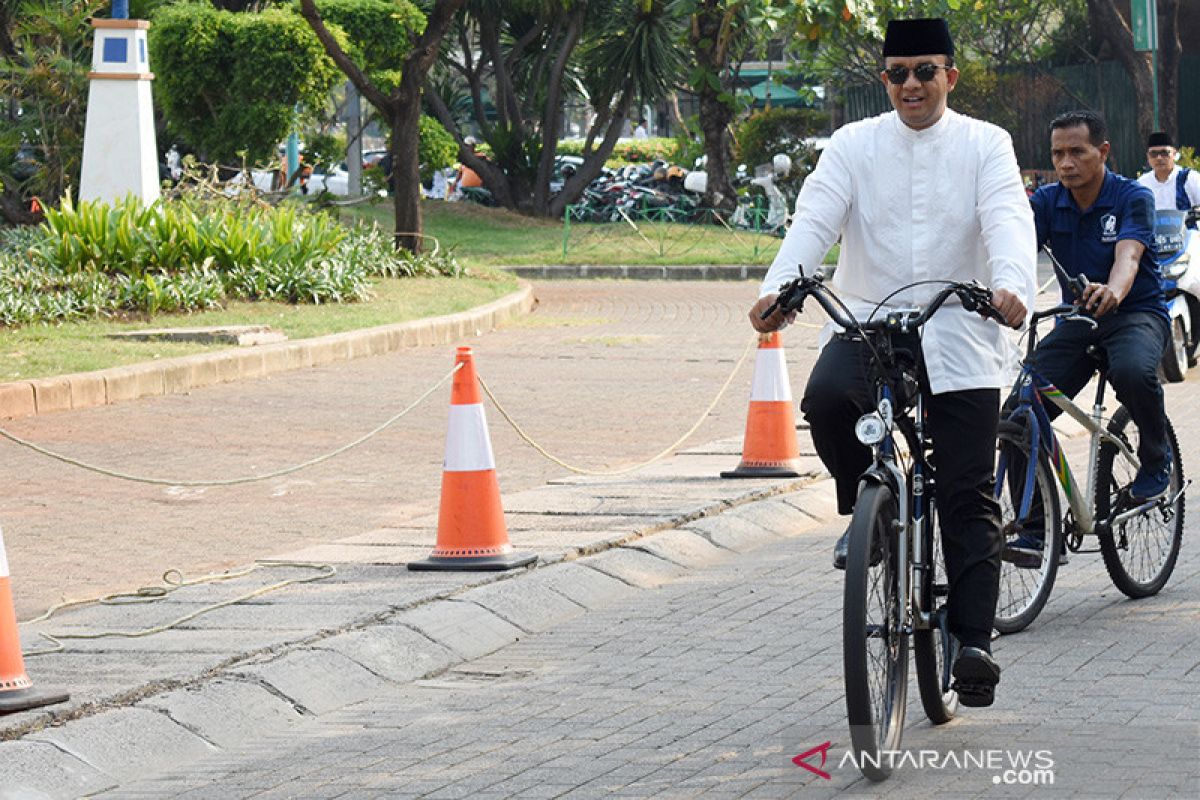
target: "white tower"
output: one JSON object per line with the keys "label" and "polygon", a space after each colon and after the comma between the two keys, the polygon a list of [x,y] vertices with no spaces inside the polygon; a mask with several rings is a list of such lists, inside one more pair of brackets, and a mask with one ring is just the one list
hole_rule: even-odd
{"label": "white tower", "polygon": [[81,200],[117,201],[132,193],[146,205],[160,197],[158,163],[151,90],[152,75],[148,67],[147,33],[150,23],[142,20],[92,18],[91,23],[96,31],[88,102],[79,195]]}

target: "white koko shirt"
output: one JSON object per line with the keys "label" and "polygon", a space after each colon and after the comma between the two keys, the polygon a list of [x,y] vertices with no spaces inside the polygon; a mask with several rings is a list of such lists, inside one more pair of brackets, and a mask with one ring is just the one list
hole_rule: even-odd
{"label": "white koko shirt", "polygon": [[[1180,167],[1176,164],[1165,182],[1159,182],[1152,170],[1138,177],[1138,182],[1151,189],[1155,198],[1155,207],[1159,210],[1166,209],[1177,210],[1177,183]],[[1200,206],[1200,173],[1191,169],[1185,181],[1185,191],[1193,206]]]}
{"label": "white koko shirt", "polygon": [[[975,279],[992,288],[1012,291],[1032,310],[1036,279],[1036,236],[1032,211],[1021,180],[1010,136],[999,127],[948,110],[936,124],[920,131],[907,127],[894,111],[837,129],[800,191],[793,222],[763,283],[759,296],[777,292],[782,285],[798,276],[800,264],[810,276],[840,235],[842,244],[832,287],[859,320],[865,321],[878,302],[898,288],[917,281],[967,281]],[[1006,387],[1018,353],[1001,325],[964,310],[953,297],[924,327],[923,346],[932,393],[971,389]],[[902,291],[887,301],[885,308],[925,306],[945,284],[933,283]],[[837,328],[830,322],[821,336],[823,345]]]}

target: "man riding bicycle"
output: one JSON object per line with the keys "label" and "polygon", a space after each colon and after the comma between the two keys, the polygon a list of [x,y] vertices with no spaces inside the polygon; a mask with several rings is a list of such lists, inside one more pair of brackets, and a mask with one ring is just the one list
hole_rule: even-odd
{"label": "man riding bicycle", "polygon": [[[855,316],[865,321],[886,297],[886,308],[926,304],[946,282],[978,280],[994,289],[993,304],[1012,326],[1024,322],[1035,286],[1034,225],[1009,135],[997,127],[948,110],[946,97],[958,81],[949,29],[942,18],[890,21],[884,43],[885,69],[880,73],[895,111],[851,124],[836,131],[798,196],[794,221],[767,276],[749,318],[758,332],[774,331],[788,322],[781,311],[761,320],[783,284],[796,277],[800,266],[815,268],[840,236],[842,243],[833,286]],[[925,325],[922,343],[933,459],[938,470],[938,498],[949,581],[949,629],[962,647],[952,669],[963,705],[990,706],[1001,671],[989,647],[998,592],[1001,541],[993,471],[1000,399],[1011,348],[1001,327],[957,306],[945,308]],[[856,439],[853,427],[860,416],[875,407],[865,346],[829,325],[822,336],[823,349],[809,379],[801,405],[819,455],[836,480],[839,514],[852,513],[860,475],[871,462],[871,450]],[[848,537],[844,534],[835,547],[834,565],[844,569]]]}
{"label": "man riding bicycle", "polygon": [[[1051,157],[1060,181],[1040,188],[1030,199],[1035,215],[1038,244],[1049,244],[1066,274],[1058,274],[1065,302],[1077,301],[1095,318],[1095,326],[1077,321],[1061,323],[1039,345],[1033,356],[1033,371],[1072,398],[1092,379],[1100,364],[1088,354],[1089,347],[1098,346],[1107,356],[1109,381],[1140,431],[1138,450],[1139,469],[1125,499],[1135,506],[1162,495],[1170,484],[1171,461],[1165,423],[1164,396],[1156,370],[1169,340],[1169,318],[1160,272],[1151,250],[1155,207],[1154,195],[1147,187],[1108,171],[1105,164],[1110,149],[1105,121],[1091,110],[1063,113],[1051,122]],[[1041,542],[1025,534],[1006,547],[1005,558],[1021,565],[1040,565]],[[1087,286],[1076,299],[1070,280],[1080,275],[1087,279]],[[1051,403],[1045,408],[1052,420],[1061,410]]]}

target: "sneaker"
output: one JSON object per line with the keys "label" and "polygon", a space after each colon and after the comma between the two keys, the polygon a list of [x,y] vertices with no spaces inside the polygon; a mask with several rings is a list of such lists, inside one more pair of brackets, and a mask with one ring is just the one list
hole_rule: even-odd
{"label": "sneaker", "polygon": [[1169,489],[1172,469],[1171,459],[1168,458],[1164,466],[1156,470],[1147,470],[1144,465],[1139,470],[1134,480],[1130,485],[1129,492],[1132,504],[1139,505],[1162,495]]}
{"label": "sneaker", "polygon": [[1029,533],[1022,533],[1013,540],[1006,542],[1001,554],[1002,560],[1022,569],[1039,569],[1042,565],[1044,544],[1043,540]]}
{"label": "sneaker", "polygon": [[951,688],[958,693],[960,704],[969,707],[984,707],[992,705],[994,701],[994,690],[1000,679],[1001,668],[989,652],[977,647],[963,647],[955,659],[951,670],[954,680]]}

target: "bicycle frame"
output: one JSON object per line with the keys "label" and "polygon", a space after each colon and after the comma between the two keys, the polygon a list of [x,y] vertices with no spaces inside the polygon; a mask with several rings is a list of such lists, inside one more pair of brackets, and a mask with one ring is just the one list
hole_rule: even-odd
{"label": "bicycle frame", "polygon": [[[928,523],[929,501],[925,492],[928,466],[924,454],[924,395],[919,392],[911,416],[894,419],[893,410],[895,406],[892,390],[886,381],[881,381],[878,390],[879,401],[875,412],[884,426],[885,436],[873,446],[874,454],[873,462],[860,480],[874,480],[889,484],[895,492],[902,529],[898,531],[897,558],[906,568],[899,570],[897,593],[905,601],[898,605],[905,617],[896,621],[907,631],[930,628],[932,624],[932,611],[923,607],[925,581],[931,580],[936,565],[929,564],[929,555],[925,551],[925,531]],[[900,467],[895,436],[898,429],[913,457],[913,464],[909,475]],[[909,554],[910,542],[912,549],[911,558]]]}
{"label": "bicycle frame", "polygon": [[[1032,505],[1037,452],[1045,453],[1064,492],[1078,535],[1090,535],[1096,533],[1095,502],[1096,464],[1100,447],[1105,443],[1111,443],[1135,470],[1140,466],[1137,457],[1124,442],[1104,428],[1103,403],[1106,385],[1106,372],[1101,369],[1095,400],[1090,414],[1081,409],[1052,384],[1037,374],[1028,363],[1023,363],[1018,382],[1018,405],[1006,420],[1027,420],[1029,452],[1036,455],[1028,460],[1017,521],[1027,520]],[[1043,400],[1048,400],[1085,428],[1090,436],[1088,468],[1083,492],[1076,480],[1050,421]],[[999,461],[996,477],[996,497],[1003,491],[1005,474],[1008,468],[1006,453]],[[1128,510],[1105,522],[1110,526],[1142,513],[1143,507]]]}

